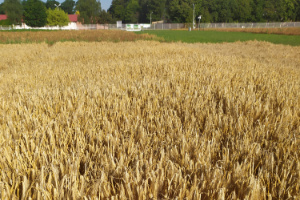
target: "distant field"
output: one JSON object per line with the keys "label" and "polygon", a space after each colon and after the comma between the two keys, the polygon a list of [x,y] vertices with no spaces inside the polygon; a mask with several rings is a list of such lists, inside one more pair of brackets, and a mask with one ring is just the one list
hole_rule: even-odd
{"label": "distant field", "polygon": [[104,41],[115,42],[129,41],[146,40],[152,40],[164,42],[179,42],[179,41],[187,43],[218,43],[242,41],[253,41],[253,40],[270,42],[276,44],[282,44],[294,46],[300,46],[300,36],[296,35],[263,34],[236,32],[229,32],[229,29],[222,29],[223,32],[219,31],[211,30],[192,31],[190,32],[186,30],[164,30],[146,31],[136,32],[136,33],[117,30],[101,30],[63,31],[39,31],[35,30],[31,31],[0,31],[0,44],[36,43],[40,43],[45,42],[49,44],[53,44],[57,42],[74,41],[100,42]]}
{"label": "distant field", "polygon": [[253,40],[261,41],[265,41],[270,42],[276,44],[282,44],[294,46],[300,46],[300,36],[290,35],[268,34],[264,34],[237,32],[225,32],[208,30],[202,31],[204,30],[198,31],[191,31],[183,30],[179,31],[175,30],[154,30],[152,31],[147,31],[137,32],[137,34],[146,33],[158,36],[164,38],[164,41],[169,42],[177,42],[179,41],[189,43],[221,43],[225,42],[248,41],[255,41]]}
{"label": "distant field", "polygon": [[75,41],[98,42],[107,41],[112,42],[133,41],[140,40],[157,40],[156,36],[152,35],[142,34],[138,35],[131,32],[122,31],[118,30],[77,30],[63,31],[27,30],[20,30],[16,31],[0,31],[0,44],[8,44],[31,43],[40,43],[45,42],[49,44],[53,44],[57,42],[68,41]]}

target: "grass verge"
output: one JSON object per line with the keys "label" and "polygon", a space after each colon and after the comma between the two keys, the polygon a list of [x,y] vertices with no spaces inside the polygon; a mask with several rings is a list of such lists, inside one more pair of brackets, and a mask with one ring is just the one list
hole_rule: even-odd
{"label": "grass verge", "polygon": [[163,38],[167,42],[177,42],[179,41],[187,43],[222,43],[226,42],[247,41],[255,41],[253,40],[270,42],[274,44],[281,44],[295,46],[300,46],[300,36],[288,35],[266,34],[247,33],[241,32],[230,32],[208,31],[186,31],[164,30],[155,30],[153,31],[144,31],[136,33],[138,34],[142,34],[146,33],[158,36]]}

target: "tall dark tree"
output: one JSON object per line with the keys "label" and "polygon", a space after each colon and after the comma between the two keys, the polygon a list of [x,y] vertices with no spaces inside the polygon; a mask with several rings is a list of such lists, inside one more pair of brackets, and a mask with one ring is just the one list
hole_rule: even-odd
{"label": "tall dark tree", "polygon": [[297,13],[297,9],[299,9],[300,5],[297,3],[300,1],[296,0],[286,0],[285,3],[285,12],[284,12],[285,14],[284,21],[295,21],[296,19]]}
{"label": "tall dark tree", "polygon": [[1,3],[0,6],[0,14],[5,14],[4,7],[4,3]]}
{"label": "tall dark tree", "polygon": [[129,0],[129,1],[126,7],[125,20],[125,22],[136,23],[138,22],[139,16],[139,7],[138,0]]}
{"label": "tall dark tree", "polygon": [[189,21],[191,21],[187,19],[190,18],[191,14],[191,11],[192,7],[188,3],[181,0],[171,0],[167,1],[168,10],[171,21],[175,23],[185,22]]}
{"label": "tall dark tree", "polygon": [[[150,13],[148,9],[148,5],[147,7],[148,3],[147,4],[148,0],[139,0],[139,22],[144,23],[149,23],[150,21]],[[152,17],[152,14],[151,15]]]}
{"label": "tall dark tree", "polygon": [[49,8],[53,10],[54,9],[59,5],[61,4],[57,1],[55,0],[47,0],[45,4],[45,5],[48,10]]}
{"label": "tall dark tree", "polygon": [[263,14],[264,19],[267,21],[275,21],[275,17],[276,19],[275,14],[276,8],[274,3],[273,0],[265,0],[265,4]]}
{"label": "tall dark tree", "polygon": [[300,21],[300,0],[298,0],[296,1],[295,16],[295,21]]}
{"label": "tall dark tree", "polygon": [[239,6],[239,21],[242,22],[247,22],[251,21],[251,15],[252,9],[251,11],[252,7],[251,9],[252,0],[241,0],[243,1],[239,1],[238,8]]}
{"label": "tall dark tree", "polygon": [[231,11],[231,5],[232,5],[230,1],[231,0],[218,0],[218,4],[219,22],[232,22],[233,20],[233,15]]}
{"label": "tall dark tree", "polygon": [[24,7],[24,20],[27,25],[33,27],[42,27],[46,25],[47,21],[46,7],[45,6],[43,2],[39,0],[27,0]]}
{"label": "tall dark tree", "polygon": [[265,21],[264,18],[263,11],[264,13],[264,0],[253,0],[252,7],[252,17],[254,22],[261,22]]}
{"label": "tall dark tree", "polygon": [[98,21],[99,24],[108,24],[115,23],[115,22],[112,17],[112,15],[108,12],[107,12],[104,10],[103,9],[100,13]]}
{"label": "tall dark tree", "polygon": [[111,5],[109,9],[108,10],[112,15],[112,16],[115,21],[122,20],[124,22],[126,21],[125,17],[126,13],[126,8],[128,0],[113,0]]}
{"label": "tall dark tree", "polygon": [[76,10],[80,12],[79,21],[80,21],[85,24],[93,24],[97,23],[101,10],[101,5],[100,1],[94,0],[78,0],[76,6]]}
{"label": "tall dark tree", "polygon": [[164,20],[165,22],[168,18],[168,16],[166,4],[166,0],[149,0],[148,3],[148,7],[149,13],[152,12],[153,12],[151,16],[152,17],[152,21],[159,21]]}
{"label": "tall dark tree", "polygon": [[151,15],[152,21],[158,21],[163,20],[168,22],[189,23],[193,21],[193,4],[195,4],[195,21],[199,15],[202,15],[201,22],[253,22],[276,21],[289,21],[300,20],[300,0],[113,0],[109,11],[112,15],[114,20],[121,20],[126,23],[132,23],[136,22],[145,23],[149,23]]}
{"label": "tall dark tree", "polygon": [[23,12],[23,7],[20,0],[5,0],[3,6],[3,8],[6,14],[8,19],[14,24],[21,24],[22,20]]}
{"label": "tall dark tree", "polygon": [[73,0],[66,0],[62,3],[61,4],[61,9],[65,11],[65,12],[69,14],[73,14],[75,12],[74,9],[75,5],[75,1]]}

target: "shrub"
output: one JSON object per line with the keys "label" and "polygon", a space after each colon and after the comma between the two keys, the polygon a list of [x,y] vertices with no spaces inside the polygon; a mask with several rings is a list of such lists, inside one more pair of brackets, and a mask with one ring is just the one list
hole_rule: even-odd
{"label": "shrub", "polygon": [[64,26],[68,25],[69,21],[69,19],[68,14],[63,11],[64,10],[58,9],[53,9],[53,10],[49,8],[47,11],[47,25],[54,26]]}

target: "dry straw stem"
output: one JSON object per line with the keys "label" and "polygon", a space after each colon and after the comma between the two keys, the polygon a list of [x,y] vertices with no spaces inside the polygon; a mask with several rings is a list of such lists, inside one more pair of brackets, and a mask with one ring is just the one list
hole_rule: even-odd
{"label": "dry straw stem", "polygon": [[299,59],[300,48],[259,42],[220,44],[165,44],[152,41],[113,43],[108,42],[96,43],[73,42],[57,43],[50,47],[46,44],[26,44],[0,45],[0,145],[0,199],[102,199],[106,198],[125,199],[300,199],[300,176],[299,146],[300,136],[300,76]]}

